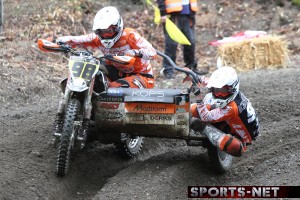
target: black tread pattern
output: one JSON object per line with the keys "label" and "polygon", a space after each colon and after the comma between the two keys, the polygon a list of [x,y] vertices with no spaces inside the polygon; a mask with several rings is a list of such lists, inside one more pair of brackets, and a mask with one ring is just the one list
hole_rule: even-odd
{"label": "black tread pattern", "polygon": [[57,170],[56,172],[58,176],[65,176],[68,170],[69,162],[71,154],[71,137],[73,129],[74,121],[77,115],[80,108],[80,102],[76,99],[71,99],[68,104],[67,107],[65,115],[64,124],[60,142],[58,150],[57,165]]}
{"label": "black tread pattern", "polygon": [[139,140],[137,144],[134,148],[129,148],[128,143],[129,142],[127,138],[127,140],[116,143],[115,144],[116,147],[118,152],[122,157],[127,158],[133,158],[137,156],[140,152],[142,149],[144,142],[144,137],[139,137]]}
{"label": "black tread pattern", "polygon": [[[219,152],[217,151],[220,151],[217,147],[213,146],[209,141],[208,144],[208,155],[212,165],[216,173],[221,174],[226,173],[230,168],[232,164],[232,158],[231,161],[227,160],[226,161],[222,161],[219,155]],[[228,154],[227,156],[232,156]]]}

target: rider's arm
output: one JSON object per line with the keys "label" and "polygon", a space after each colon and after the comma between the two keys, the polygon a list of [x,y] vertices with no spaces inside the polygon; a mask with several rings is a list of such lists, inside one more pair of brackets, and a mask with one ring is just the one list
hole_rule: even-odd
{"label": "rider's arm", "polygon": [[125,28],[124,31],[128,34],[127,39],[127,41],[131,49],[135,49],[139,51],[142,56],[142,59],[147,60],[151,60],[155,59],[157,55],[156,51],[148,41],[139,34],[133,29],[127,28]]}
{"label": "rider's arm", "polygon": [[201,120],[205,122],[220,122],[225,121],[232,118],[235,114],[235,110],[231,106],[227,105],[227,106],[221,109],[222,108],[217,108],[210,110],[210,105],[201,104],[196,106]]}
{"label": "rider's arm", "polygon": [[210,102],[212,102],[212,97],[210,93],[206,95],[203,101],[204,102],[203,104],[199,104],[197,105],[197,109],[200,119],[205,122],[220,122],[228,120],[232,118],[236,115],[238,114],[238,112],[236,106],[232,105],[234,104],[234,102],[230,102],[228,105],[223,108],[214,108],[214,105]]}
{"label": "rider's arm", "polygon": [[66,43],[70,45],[74,48],[75,47],[92,47],[92,48],[96,47],[100,45],[99,39],[97,37],[94,33],[90,33],[90,34],[78,36],[63,36],[56,39],[56,42],[62,42]]}

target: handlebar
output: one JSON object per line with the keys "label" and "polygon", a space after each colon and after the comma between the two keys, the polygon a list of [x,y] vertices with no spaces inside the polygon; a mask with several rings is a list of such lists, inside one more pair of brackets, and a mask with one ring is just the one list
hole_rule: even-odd
{"label": "handlebar", "polygon": [[113,55],[109,54],[107,55],[103,55],[99,57],[97,57],[93,56],[93,53],[87,50],[83,51],[80,51],[75,49],[71,47],[68,44],[61,42],[56,43],[60,46],[60,49],[64,50],[65,53],[71,52],[70,53],[76,56],[83,56],[93,58],[99,60],[100,62],[103,61],[107,60],[120,64],[128,64],[128,62],[115,59],[114,56],[124,56],[122,55]]}
{"label": "handlebar", "polygon": [[199,80],[198,75],[191,70],[186,69],[178,67],[172,60],[170,57],[161,52],[157,50],[156,49],[157,54],[161,56],[166,59],[167,59],[167,60],[175,70],[186,73],[186,74],[191,76],[193,83],[195,84],[199,83]]}

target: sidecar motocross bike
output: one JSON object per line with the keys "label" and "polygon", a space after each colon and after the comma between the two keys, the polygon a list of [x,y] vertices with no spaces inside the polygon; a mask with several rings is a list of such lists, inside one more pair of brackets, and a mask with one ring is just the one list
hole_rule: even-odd
{"label": "sidecar motocross bike", "polygon": [[[54,125],[53,135],[56,146],[58,149],[56,172],[58,176],[63,176],[67,173],[69,166],[71,154],[84,147],[90,135],[89,135],[93,126],[96,139],[105,144],[115,144],[118,151],[123,155],[129,158],[137,156],[141,150],[145,137],[169,138],[185,140],[188,146],[201,146],[208,149],[208,155],[216,172],[221,173],[228,171],[232,164],[232,156],[224,152],[213,146],[206,136],[200,132],[195,131],[190,128],[191,116],[189,112],[191,99],[190,94],[199,95],[200,91],[199,84],[199,78],[195,73],[188,69],[177,67],[173,61],[167,56],[157,50],[158,55],[166,58],[175,69],[186,74],[191,78],[192,84],[185,92],[178,89],[158,89],[109,88],[107,76],[108,72],[101,61],[107,60],[125,65],[132,65],[135,58],[127,56],[117,56],[109,55],[96,58],[91,52],[76,50],[65,44],[58,44],[42,39],[38,39],[38,45],[39,49],[46,52],[62,52],[71,54],[68,65],[69,69],[69,77],[60,83],[63,94],[59,104]],[[207,127],[213,127],[208,124]]]}

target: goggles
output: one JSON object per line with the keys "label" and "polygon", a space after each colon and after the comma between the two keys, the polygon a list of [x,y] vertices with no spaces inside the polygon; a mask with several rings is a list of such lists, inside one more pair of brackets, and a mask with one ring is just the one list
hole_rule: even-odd
{"label": "goggles", "polygon": [[231,94],[231,87],[227,86],[225,86],[221,88],[210,88],[209,91],[212,92],[215,97],[223,98],[226,97]]}
{"label": "goggles", "polygon": [[107,39],[113,38],[117,33],[117,26],[113,25],[112,25],[106,29],[97,29],[95,32],[95,34],[99,36],[100,38]]}

